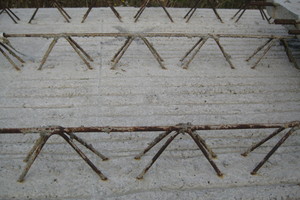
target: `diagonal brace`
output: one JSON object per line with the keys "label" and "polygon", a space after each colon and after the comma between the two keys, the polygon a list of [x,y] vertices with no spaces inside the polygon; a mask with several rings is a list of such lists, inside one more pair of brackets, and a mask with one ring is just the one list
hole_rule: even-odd
{"label": "diagonal brace", "polygon": [[103,175],[101,171],[93,164],[81,150],[77,147],[73,141],[73,138],[98,156],[103,160],[108,160],[108,158],[104,156],[96,150],[89,144],[79,137],[70,132],[64,132],[63,128],[62,127],[58,127],[57,126],[56,131],[51,132],[41,133],[40,137],[37,139],[33,147],[29,152],[25,159],[24,158],[24,162],[26,162],[26,165],[21,174],[18,180],[18,182],[23,182],[25,179],[25,177],[30,169],[32,165],[40,153],[42,149],[50,137],[54,135],[58,135],[62,137],[76,152],[98,175],[102,180],[107,180],[107,177]]}

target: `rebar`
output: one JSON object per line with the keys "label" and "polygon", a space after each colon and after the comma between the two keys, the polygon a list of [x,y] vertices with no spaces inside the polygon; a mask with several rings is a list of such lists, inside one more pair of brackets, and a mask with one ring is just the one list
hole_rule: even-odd
{"label": "rebar", "polygon": [[123,127],[114,127],[110,126],[98,127],[62,127],[58,126],[25,128],[0,128],[0,134],[28,134],[39,133],[40,137],[35,143],[24,160],[27,163],[19,179],[21,183],[24,179],[29,170],[49,138],[54,135],[58,135],[64,138],[66,141],[81,157],[99,176],[103,180],[108,179],[102,173],[83,153],[74,143],[71,139],[74,139],[104,160],[109,159],[94,149],[92,145],[88,144],[82,139],[75,135],[75,133],[79,133],[100,132],[104,133],[117,132],[148,132],[165,131],[154,139],[143,152],[136,156],[135,159],[139,159],[163,139],[173,132],[176,132],[175,135],[171,136],[156,154],[151,161],[137,178],[141,179],[176,136],[181,133],[190,135],[192,138],[216,172],[218,176],[222,176],[222,173],[212,159],[217,156],[206,143],[195,131],[204,130],[210,131],[211,130],[234,130],[257,129],[277,129],[277,130],[257,144],[251,147],[246,154],[252,151],[285,129],[290,129],[289,131],[275,146],[252,172],[252,175],[256,173],[290,135],[300,128],[300,120],[287,123],[261,124],[235,124],[213,125],[193,125],[189,123],[185,124],[178,124],[174,126],[145,126]]}
{"label": "rebar", "polygon": [[288,138],[289,137],[300,127],[294,127],[290,129],[278,142],[271,150],[263,159],[254,169],[251,173],[252,175],[256,175],[258,170],[264,165],[275,152]]}
{"label": "rebar", "polygon": [[8,16],[12,19],[12,20],[16,25],[18,23],[17,20],[20,21],[20,19],[10,8],[6,7],[2,9],[0,13],[0,15],[4,13],[5,12],[6,12]]}
{"label": "rebar", "polygon": [[[60,3],[56,0],[51,0],[51,3],[53,7],[57,8],[57,9],[59,12],[64,18],[68,23],[70,23],[70,19],[71,19],[70,15],[66,12]],[[37,6],[35,10],[28,23],[31,23],[32,21],[35,17],[37,13],[40,8],[39,2],[38,4],[37,2]],[[46,0],[41,1],[44,3],[45,1]]]}
{"label": "rebar", "polygon": [[[197,9],[199,4],[201,1],[202,0],[197,0],[193,7],[192,7],[184,17],[185,20],[187,17],[186,23],[188,23],[191,18],[194,14]],[[206,0],[208,4],[209,4],[217,18],[219,19],[222,24],[223,22],[223,21],[219,14],[218,13],[216,9],[216,8],[215,4],[214,6],[215,0],[213,0],[213,2],[210,1],[212,0]]]}
{"label": "rebar", "polygon": [[[134,22],[137,22],[139,18],[143,12],[146,8],[148,4],[149,4],[151,0],[144,0],[144,1],[137,13],[135,14],[134,19],[135,19]],[[161,1],[162,0],[156,0],[163,9],[164,11],[167,15],[171,22],[174,22],[171,16]]]}
{"label": "rebar", "polygon": [[41,70],[46,61],[54,47],[60,38],[62,37],[63,38],[67,41],[77,54],[86,65],[88,69],[93,69],[93,68],[89,62],[88,63],[87,59],[93,62],[93,60],[79,44],[69,36],[65,36],[61,35],[61,37],[59,37],[55,37],[50,44],[44,56],[38,69],[39,70]]}
{"label": "rebar", "polygon": [[[86,19],[90,13],[93,7],[97,6],[96,5],[97,0],[93,0],[90,4],[90,7],[89,5],[88,9],[84,15],[82,20],[81,23],[84,23]],[[112,11],[119,20],[121,23],[122,21],[121,16],[111,3],[112,2],[108,2],[109,4],[109,6]]]}

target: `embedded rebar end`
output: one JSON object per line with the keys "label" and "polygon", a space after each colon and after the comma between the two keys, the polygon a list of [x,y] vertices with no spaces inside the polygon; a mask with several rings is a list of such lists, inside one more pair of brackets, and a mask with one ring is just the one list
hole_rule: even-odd
{"label": "embedded rebar end", "polygon": [[251,174],[252,175],[257,175],[257,172],[252,171]]}

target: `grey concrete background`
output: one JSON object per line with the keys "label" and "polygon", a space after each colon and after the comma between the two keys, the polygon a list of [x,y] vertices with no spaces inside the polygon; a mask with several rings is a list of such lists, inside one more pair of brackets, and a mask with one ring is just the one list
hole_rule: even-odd
{"label": "grey concrete background", "polygon": [[[209,41],[198,54],[188,70],[181,70],[179,60],[184,54],[197,40],[188,38],[149,38],[151,42],[165,60],[167,70],[162,70],[141,41],[134,41],[125,54],[116,70],[110,70],[110,60],[124,42],[125,38],[78,38],[74,39],[96,60],[92,63],[94,70],[87,70],[84,64],[65,41],[59,40],[42,71],[37,70],[40,61],[50,42],[45,39],[15,38],[10,41],[16,48],[28,55],[26,64],[20,72],[15,71],[4,58],[0,56],[1,75],[0,82],[0,127],[27,127],[51,125],[72,126],[101,126],[172,125],[184,122],[196,124],[253,123],[264,123],[287,122],[300,119],[300,73],[289,61],[280,42],[275,45],[255,70],[249,69],[255,61],[244,61],[265,39],[221,39],[221,43],[229,54],[236,69],[232,70],[213,41]],[[22,161],[38,135],[0,135],[0,199],[7,199],[262,199],[300,199],[299,149],[300,151],[299,134],[293,135],[259,172],[258,176],[251,176],[250,172],[279,138],[275,138],[245,158],[239,154],[255,142],[270,134],[273,130],[247,131],[221,131],[199,132],[218,155],[216,162],[224,174],[224,178],[218,178],[209,164],[193,142],[186,136],[179,136],[162,155],[141,182],[135,179],[158,149],[158,146],[139,161],[132,159],[159,133],[147,133],[79,134],[111,160],[104,162],[89,152],[84,151],[110,180],[103,182],[60,137],[54,137],[48,142],[22,184],[16,182],[24,164]],[[288,31],[283,27],[270,24],[262,20],[259,11],[247,11],[239,23],[229,20],[236,10],[218,10],[226,23],[220,23],[211,10],[198,10],[188,25],[182,18],[189,9],[168,9],[176,22],[171,24],[161,8],[147,8],[138,23],[133,23],[133,16],[138,8],[117,8],[125,21],[121,24],[109,9],[94,9],[84,25],[79,23],[86,9],[66,9],[72,15],[72,23],[66,24],[56,9],[41,9],[32,25],[26,23],[32,13],[33,9],[19,9],[13,10],[24,20],[15,26],[6,15],[0,15],[0,31],[8,33],[115,32],[126,30],[133,32],[159,32],[261,34],[285,35]]]}

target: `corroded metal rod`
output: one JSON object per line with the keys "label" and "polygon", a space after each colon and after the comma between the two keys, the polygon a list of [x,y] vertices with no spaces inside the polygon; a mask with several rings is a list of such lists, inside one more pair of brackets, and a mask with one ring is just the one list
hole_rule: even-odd
{"label": "corroded metal rod", "polygon": [[111,60],[111,62],[114,62],[115,60],[120,54],[130,41],[132,42],[131,39],[132,41],[132,37],[128,37],[123,45],[114,56]]}
{"label": "corroded metal rod", "polygon": [[255,168],[251,173],[252,175],[256,175],[257,171],[262,167],[275,152],[288,138],[290,136],[296,131],[296,128],[294,127],[290,129],[278,142],[272,149],[263,159]]}
{"label": "corroded metal rod", "polygon": [[135,22],[137,22],[137,21],[143,12],[150,1],[151,0],[145,0],[143,4],[142,4],[140,8],[134,17],[135,19],[134,23]]}
{"label": "corroded metal rod", "polygon": [[251,60],[254,56],[266,46],[274,39],[272,38],[271,37],[268,41],[256,49],[255,51],[251,56],[246,59],[247,62]]}
{"label": "corroded metal rod", "polygon": [[211,38],[216,37],[223,38],[221,37],[234,38],[259,38],[263,39],[264,38],[268,39],[272,38],[277,39],[292,39],[297,37],[290,35],[261,35],[239,34],[209,34],[187,33],[49,33],[39,33],[17,34],[11,34],[5,33],[3,34],[5,38],[14,37],[40,37],[45,38],[66,37],[185,37],[189,38],[196,37],[207,37]]}
{"label": "corroded metal rod", "polygon": [[203,144],[199,141],[197,135],[196,137],[194,132],[189,130],[187,133],[188,133],[197,145],[204,155],[209,162],[216,172],[218,176],[222,177],[223,175],[223,174],[219,169],[215,163],[212,159],[211,156]]}
{"label": "corroded metal rod", "polygon": [[143,177],[155,162],[163,152],[168,146],[180,133],[178,130],[177,133],[169,138],[161,148],[151,160],[143,170],[136,178],[138,179],[142,179]]}
{"label": "corroded metal rod", "polygon": [[217,158],[217,156],[209,146],[208,146],[203,138],[195,132],[193,132],[194,137],[199,141],[201,145],[205,148],[212,158]]}
{"label": "corroded metal rod", "polygon": [[226,53],[222,45],[220,44],[219,39],[220,38],[214,37],[213,38],[221,51],[226,60],[229,64],[231,67],[231,69],[235,69],[235,68],[230,59],[230,58],[229,54]]}
{"label": "corroded metal rod", "polygon": [[24,162],[27,162],[25,167],[23,171],[18,180],[19,182],[23,182],[25,177],[30,169],[32,165],[40,153],[43,147],[46,143],[49,138],[54,135],[58,135],[64,138],[66,141],[80,156],[99,176],[102,180],[107,180],[107,176],[106,178],[102,173],[87,157],[75,144],[72,140],[74,139],[94,153],[98,156],[103,160],[108,160],[108,158],[103,155],[96,150],[91,144],[89,144],[79,137],[77,136],[73,133],[68,131],[68,132],[64,131],[63,127],[56,126],[58,127],[51,127],[39,128],[36,130],[40,131],[40,136],[36,141],[34,145],[27,155],[25,159],[24,158]]}
{"label": "corroded metal rod", "polygon": [[62,6],[57,0],[53,0],[53,1],[61,11],[65,14],[67,18],[71,19],[70,15],[68,14]]}
{"label": "corroded metal rod", "polygon": [[69,40],[83,53],[86,57],[87,58],[91,61],[93,62],[93,60],[89,54],[74,40],[70,37],[67,37],[68,39]]}
{"label": "corroded metal rod", "polygon": [[213,11],[217,17],[219,19],[221,23],[224,23],[222,19],[216,9],[216,8],[211,1],[212,0],[207,0],[211,7],[212,7]]}
{"label": "corroded metal rod", "polygon": [[163,61],[164,61],[153,46],[146,38],[142,37],[141,38],[146,45],[149,49],[150,51],[156,59],[160,65],[162,69],[166,69],[166,68],[163,63]]}
{"label": "corroded metal rod", "polygon": [[206,42],[209,39],[207,38],[202,38],[195,44],[198,44],[193,46],[193,47],[190,51],[186,53],[186,54],[185,58],[186,57],[195,49],[194,47],[196,47],[198,45],[199,45],[192,55],[190,59],[185,63],[184,63],[182,67],[183,69],[187,69],[189,66],[189,65],[195,57],[202,47]]}
{"label": "corroded metal rod", "polygon": [[68,15],[67,16],[65,12],[58,4],[54,3],[54,5],[53,3],[54,7],[56,7],[60,13],[65,19],[69,24],[70,22],[70,20],[68,19],[70,19]]}
{"label": "corroded metal rod", "polygon": [[282,132],[282,131],[286,128],[282,127],[276,130],[270,135],[269,136],[262,140],[258,143],[253,145],[245,152],[241,154],[241,155],[245,157],[251,152],[262,145],[263,144],[275,136]]}
{"label": "corroded metal rod", "polygon": [[201,0],[198,0],[195,4],[187,13],[184,17],[185,20],[188,16],[189,16],[192,11],[195,12],[192,10],[197,10],[195,8],[197,7]]}
{"label": "corroded metal rod", "polygon": [[290,49],[288,44],[286,40],[284,39],[282,39],[280,40],[284,47],[286,53],[290,62],[292,62],[297,69],[300,69],[300,67],[295,57],[294,57],[292,52],[291,49]]}
{"label": "corroded metal rod", "polygon": [[36,15],[39,9],[39,8],[40,7],[36,8],[33,14],[28,23],[31,23],[34,18]]}
{"label": "corroded metal rod", "polygon": [[41,134],[39,138],[35,141],[34,145],[28,153],[24,160],[22,161],[27,162],[28,162],[31,157],[40,145],[44,138],[42,134]]}
{"label": "corroded metal rod", "polygon": [[269,45],[268,43],[268,45],[261,56],[251,68],[253,69],[257,68],[256,67],[264,57],[274,44],[276,40],[274,38],[270,43]]}
{"label": "corroded metal rod", "polygon": [[112,66],[111,69],[115,69],[117,64],[123,56],[124,55],[126,51],[129,47],[135,38],[131,37],[129,37],[121,48],[117,53],[112,60],[113,64],[112,62]]}
{"label": "corroded metal rod", "polygon": [[39,70],[41,70],[46,61],[54,47],[57,42],[59,38],[58,39],[57,37],[53,39],[48,48],[44,56],[38,69]]}
{"label": "corroded metal rod", "polygon": [[203,38],[200,38],[200,40],[186,53],[185,56],[180,59],[181,63],[195,48],[202,42]]}
{"label": "corroded metal rod", "polygon": [[157,144],[167,136],[171,133],[173,132],[171,131],[167,131],[161,134],[157,137],[149,144],[147,148],[142,151],[141,153],[136,156],[135,157],[136,160],[138,160],[150,150]]}
{"label": "corroded metal rod", "polygon": [[[116,126],[84,127],[85,126],[77,127],[62,127],[65,132],[71,132],[76,133],[82,132],[86,133],[91,132],[108,132],[106,133],[115,132],[144,132],[167,131],[177,131],[183,128],[182,126],[174,125],[176,126],[143,126],[121,127]],[[191,131],[204,130],[236,130],[241,129],[239,130],[250,129],[269,129],[285,127],[286,128],[290,128],[300,126],[300,121],[292,121],[294,122],[284,123],[250,124],[234,124],[212,125],[194,125],[190,126]],[[40,133],[46,131],[58,131],[61,127],[57,126],[52,127],[45,127],[23,128],[0,128],[0,134],[25,134]]]}
{"label": "corroded metal rod", "polygon": [[89,144],[85,141],[71,132],[65,134],[68,134],[70,137],[70,139],[74,139],[84,146],[99,157],[104,161],[108,160],[108,158],[95,149],[91,144]]}
{"label": "corroded metal rod", "polygon": [[22,63],[25,63],[25,61],[20,57],[6,45],[0,42],[0,45],[8,51],[11,55],[17,59]]}
{"label": "corroded metal rod", "polygon": [[[70,41],[70,37],[66,37],[65,39],[67,40],[74,50],[83,61],[86,65],[88,68],[89,69],[93,69],[93,68],[90,64],[82,54],[82,53],[72,41],[71,39]],[[83,54],[85,55],[84,52]]]}
{"label": "corroded metal rod", "polygon": [[167,15],[171,22],[174,22],[171,16],[165,7],[162,3],[161,0],[157,0],[157,1],[163,9]]}
{"label": "corroded metal rod", "polygon": [[63,133],[59,135],[64,138],[69,145],[73,148],[84,161],[92,168],[94,172],[98,174],[99,177],[103,180],[107,180],[107,177],[92,163],[87,157],[75,144],[66,134]]}
{"label": "corroded metal rod", "polygon": [[11,9],[7,7],[6,9],[9,11],[7,12],[10,12],[17,20],[21,20],[20,19]]}
{"label": "corroded metal rod", "polygon": [[29,157],[29,158],[25,167],[22,173],[18,179],[18,182],[23,182],[25,177],[30,169],[32,165],[41,151],[44,146],[51,135],[42,135],[41,138],[42,136],[41,140],[38,141],[38,144],[37,144],[35,149]]}
{"label": "corroded metal rod", "polygon": [[5,51],[0,48],[0,53],[4,54],[3,55],[15,69],[19,71],[20,69],[15,63],[9,56],[10,55],[7,55]]}

